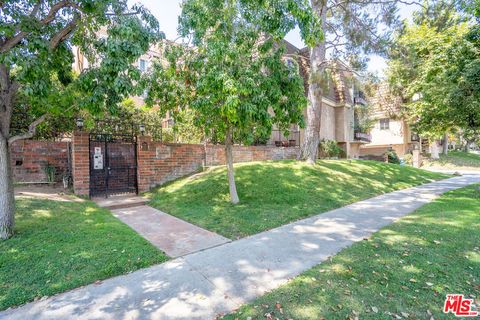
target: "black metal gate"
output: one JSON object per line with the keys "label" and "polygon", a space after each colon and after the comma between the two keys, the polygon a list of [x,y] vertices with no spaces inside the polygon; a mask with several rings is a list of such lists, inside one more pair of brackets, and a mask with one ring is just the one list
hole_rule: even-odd
{"label": "black metal gate", "polygon": [[89,142],[90,164],[90,197],[116,195],[130,193],[138,193],[137,172],[137,159],[136,136],[127,134],[99,134],[91,133]]}

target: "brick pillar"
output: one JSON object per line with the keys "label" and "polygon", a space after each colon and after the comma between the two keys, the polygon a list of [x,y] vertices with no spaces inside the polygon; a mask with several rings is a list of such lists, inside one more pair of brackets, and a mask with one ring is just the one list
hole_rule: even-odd
{"label": "brick pillar", "polygon": [[149,177],[150,177],[154,174],[152,166],[152,160],[155,156],[155,149],[151,140],[151,136],[138,136],[137,143],[137,173],[138,191],[139,193],[149,191],[151,186],[150,185]]}
{"label": "brick pillar", "polygon": [[74,193],[77,195],[87,196],[89,195],[90,179],[90,170],[89,147],[89,133],[82,131],[74,131],[72,139],[72,173]]}
{"label": "brick pillar", "polygon": [[412,163],[413,167],[418,168],[420,168],[422,164],[422,156],[420,152],[420,150],[416,149],[412,151]]}

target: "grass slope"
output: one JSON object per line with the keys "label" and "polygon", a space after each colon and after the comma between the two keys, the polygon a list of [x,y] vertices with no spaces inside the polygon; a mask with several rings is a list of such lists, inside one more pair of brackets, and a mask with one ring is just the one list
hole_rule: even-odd
{"label": "grass slope", "polygon": [[455,170],[476,170],[480,171],[480,155],[472,153],[468,153],[459,151],[452,151],[445,155],[441,154],[439,160],[427,159],[425,160],[423,166],[426,167],[439,168]]}
{"label": "grass slope", "polygon": [[51,295],[107,278],[125,273],[167,260],[166,256],[131,229],[111,215],[107,210],[101,209],[90,201],[78,202],[67,202],[37,199],[22,198],[15,201],[17,206],[15,236],[7,241],[0,242],[0,309],[25,303],[40,297]]}
{"label": "grass slope", "polygon": [[152,192],[150,205],[183,219],[229,238],[234,239],[254,234],[303,218],[384,193],[417,185],[447,176],[412,168],[372,161],[332,161],[319,161],[318,165],[312,166],[297,161],[258,162],[235,165],[237,187],[241,203],[237,205],[230,204],[225,167],[220,167],[199,175],[179,180]]}
{"label": "grass slope", "polygon": [[476,296],[478,307],[480,296],[480,214],[480,197],[479,186],[472,186],[448,193],[400,220],[396,223],[377,232],[367,241],[360,242],[342,251],[327,262],[321,264],[293,279],[287,284],[243,307],[234,314],[225,317],[225,319],[316,319],[453,319],[453,315],[444,315],[441,310],[447,293],[461,293],[471,298]]}

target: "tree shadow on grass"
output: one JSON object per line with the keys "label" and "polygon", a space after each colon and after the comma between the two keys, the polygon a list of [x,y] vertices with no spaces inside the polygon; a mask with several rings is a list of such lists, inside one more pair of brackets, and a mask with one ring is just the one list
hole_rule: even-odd
{"label": "tree shadow on grass", "polygon": [[437,174],[406,167],[366,161],[322,161],[314,167],[295,161],[269,162],[240,164],[236,165],[236,181],[241,203],[235,206],[230,204],[226,176],[226,170],[221,168],[192,180],[187,179],[157,190],[153,194],[151,205],[161,210],[233,239],[252,234],[303,218],[381,194],[431,181],[433,178],[444,177]]}
{"label": "tree shadow on grass", "polygon": [[0,293],[0,309],[19,304],[38,298],[71,289],[103,279],[149,266],[166,260],[166,256],[104,209],[99,208],[91,201],[71,202],[29,198],[18,198],[17,202],[15,236],[7,241],[0,242],[0,281],[2,289]]}

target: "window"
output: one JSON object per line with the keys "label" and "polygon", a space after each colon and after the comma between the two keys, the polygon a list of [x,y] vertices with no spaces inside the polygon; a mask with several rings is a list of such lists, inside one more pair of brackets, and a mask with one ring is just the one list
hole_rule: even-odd
{"label": "window", "polygon": [[383,119],[380,119],[380,130],[388,130],[389,128],[389,119],[387,118]]}
{"label": "window", "polygon": [[144,59],[140,59],[139,62],[139,70],[142,72],[146,72],[148,68],[148,61]]}

